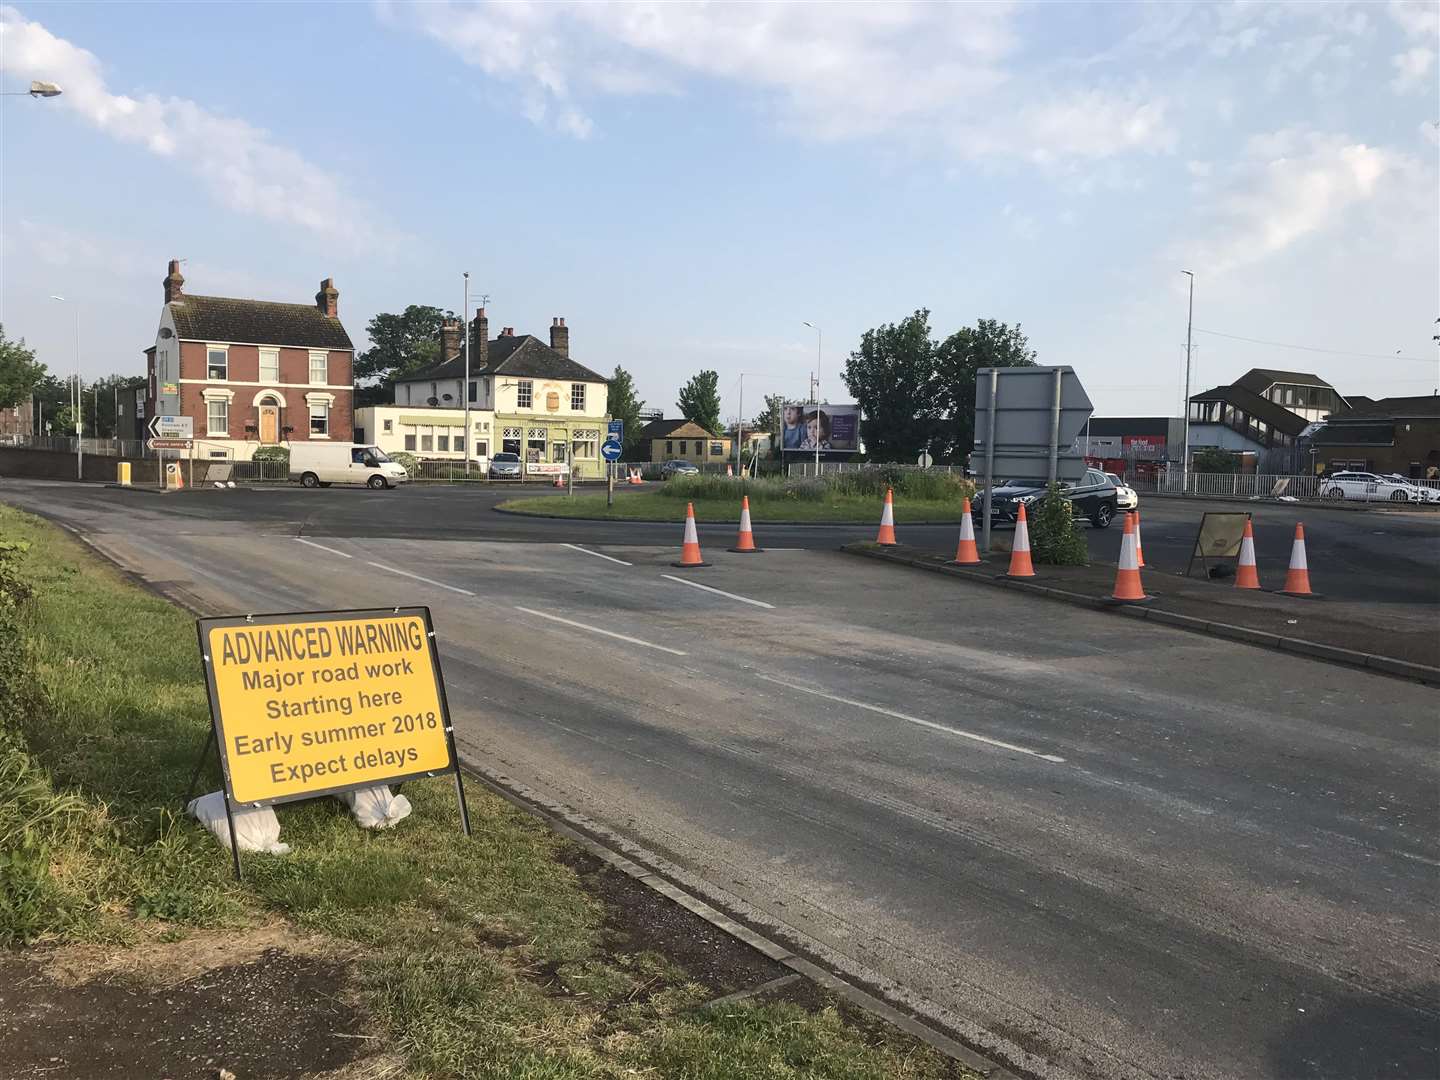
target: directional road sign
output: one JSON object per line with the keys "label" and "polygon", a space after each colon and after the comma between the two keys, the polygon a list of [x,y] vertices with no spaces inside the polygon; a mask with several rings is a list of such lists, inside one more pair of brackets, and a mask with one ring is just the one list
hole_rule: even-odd
{"label": "directional road sign", "polygon": [[190,440],[194,438],[193,417],[173,415],[157,415],[151,418],[147,427],[148,434],[153,438],[165,440]]}
{"label": "directional road sign", "polygon": [[602,456],[606,461],[611,462],[618,461],[622,455],[623,449],[620,442],[607,437],[607,440],[602,444],[601,451]]}
{"label": "directional road sign", "polygon": [[190,450],[193,444],[190,439],[173,439],[151,438],[146,440],[147,447],[152,450]]}
{"label": "directional road sign", "polygon": [[994,431],[994,476],[1003,479],[1042,480],[1048,478],[1052,453],[1057,461],[1057,479],[1076,480],[1085,472],[1084,456],[1070,451],[1094,408],[1072,367],[1037,366],[978,369],[972,469],[983,474],[990,429],[992,404],[991,373],[995,372]]}

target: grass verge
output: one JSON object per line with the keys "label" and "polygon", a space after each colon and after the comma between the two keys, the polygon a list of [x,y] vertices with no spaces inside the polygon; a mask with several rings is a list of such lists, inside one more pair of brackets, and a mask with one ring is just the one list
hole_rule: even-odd
{"label": "grass verge", "polygon": [[[616,492],[613,508],[607,507],[604,493],[569,496],[539,496],[507,500],[497,507],[512,512],[588,519],[683,522],[687,500],[665,496],[660,492]],[[879,524],[883,498],[848,495],[831,496],[824,501],[773,499],[757,499],[752,493],[750,506],[753,523],[847,523]],[[963,505],[958,499],[909,499],[897,494],[894,502],[897,525],[959,522]],[[739,523],[741,488],[726,497],[695,498],[693,502],[697,521]]]}
{"label": "grass verge", "polygon": [[[289,856],[246,856],[247,882],[231,881],[228,855],[180,812],[180,802],[209,720],[191,617],[129,582],[56,528],[0,505],[0,538],[29,546],[0,551],[0,943],[90,941],[120,948],[139,941],[180,938],[200,927],[244,927],[281,917],[348,946],[354,981],[388,1051],[399,1054],[415,1077],[540,1078],[679,1077],[701,1079],[824,1077],[885,1080],[966,1075],[952,1062],[890,1029],[847,1024],[833,1002],[740,1002],[709,1011],[696,1006],[735,987],[709,985],[666,955],[613,934],[614,913],[572,867],[578,850],[502,800],[472,788],[472,839],[459,836],[451,786],[442,778],[406,785],[415,813],[396,829],[377,834],[360,831],[334,799],[291,804],[279,810]],[[202,791],[219,786],[213,770]]]}

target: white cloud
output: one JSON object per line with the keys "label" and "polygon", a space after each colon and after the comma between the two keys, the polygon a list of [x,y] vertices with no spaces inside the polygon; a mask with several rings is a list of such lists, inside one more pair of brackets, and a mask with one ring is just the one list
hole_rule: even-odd
{"label": "white cloud", "polygon": [[173,161],[200,179],[221,204],[239,212],[304,229],[328,241],[352,248],[371,247],[382,241],[381,231],[370,224],[375,215],[344,191],[339,179],[243,120],[212,113],[194,101],[148,95],[137,98],[111,93],[106,84],[99,59],[92,53],[50,33],[41,23],[28,20],[13,7],[0,6],[0,42],[7,71],[18,79],[43,79],[61,84],[64,94],[46,107],[68,109],[105,134],[121,142],[141,146],[154,155]]}
{"label": "white cloud", "polygon": [[1388,11],[1392,19],[1408,36],[1427,39],[1433,42],[1440,33],[1440,7],[1431,0],[1391,0]]}
{"label": "white cloud", "polygon": [[1051,84],[1041,78],[1019,78],[1013,67],[1020,44],[1014,24],[1017,8],[1007,3],[961,5],[914,2],[823,4],[784,3],[519,2],[380,5],[379,14],[389,24],[415,26],[485,74],[515,86],[522,113],[538,125],[586,138],[594,131],[583,99],[596,94],[679,93],[679,87],[706,79],[734,87],[786,129],[807,139],[834,140],[890,135],[936,142],[968,156],[1016,157],[1041,162],[1169,148],[1173,143],[1164,100],[1147,100],[1133,92]]}
{"label": "white cloud", "polygon": [[1228,170],[1215,186],[1215,195],[1202,212],[1205,222],[1199,243],[1174,253],[1217,276],[1264,260],[1307,238],[1337,226],[1353,208],[1375,199],[1387,177],[1399,173],[1413,174],[1415,165],[1401,154],[1353,141],[1342,136],[1285,130],[1251,138],[1244,158]]}
{"label": "white cloud", "polygon": [[1392,57],[1392,63],[1396,70],[1396,75],[1390,84],[1395,93],[1405,93],[1428,86],[1433,88],[1433,81],[1425,79],[1435,58],[1435,50],[1422,46],[1416,46]]}

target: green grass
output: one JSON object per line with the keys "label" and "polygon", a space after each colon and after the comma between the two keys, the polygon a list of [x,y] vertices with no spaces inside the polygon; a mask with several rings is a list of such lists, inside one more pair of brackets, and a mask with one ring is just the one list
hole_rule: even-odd
{"label": "green grass", "polygon": [[[0,505],[0,539],[27,542],[30,549],[7,557],[35,598],[20,602],[0,556],[0,944],[81,940],[123,945],[203,927],[244,927],[280,916],[352,946],[365,1002],[412,1076],[542,1080],[635,1077],[903,1080],[956,1075],[953,1064],[897,1034],[863,1033],[843,1023],[835,1009],[744,1003],[714,1010],[693,1010],[715,994],[654,952],[617,950],[607,939],[604,909],[562,860],[568,843],[507,803],[471,787],[472,839],[460,837],[451,782],[437,778],[405,786],[415,812],[395,830],[366,834],[335,799],[315,800],[278,809],[290,856],[246,856],[246,882],[232,882],[228,855],[194,823],[180,816],[180,800],[209,725],[192,619],[97,561],[73,540],[37,519]],[[213,767],[200,790],[219,786]]]}

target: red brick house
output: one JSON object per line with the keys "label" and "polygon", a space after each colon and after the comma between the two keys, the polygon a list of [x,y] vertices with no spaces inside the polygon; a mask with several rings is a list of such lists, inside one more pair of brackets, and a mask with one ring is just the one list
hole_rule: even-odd
{"label": "red brick house", "polygon": [[185,294],[178,260],[171,260],[164,283],[164,304],[154,347],[146,350],[148,382],[145,415],[183,415],[193,419],[195,442],[192,456],[204,459],[248,460],[259,447],[315,439],[351,440],[353,429],[353,345],[338,317],[338,293],[331,279],[324,279],[312,305]]}

